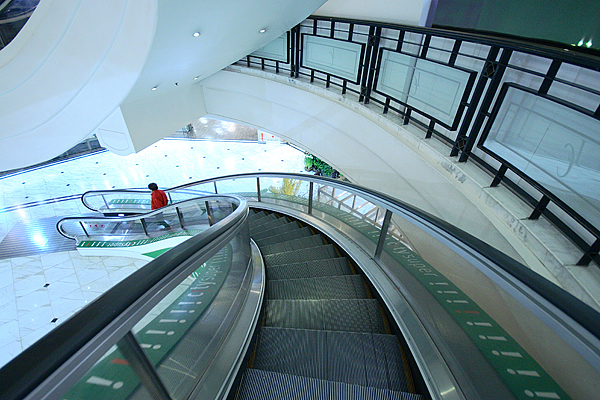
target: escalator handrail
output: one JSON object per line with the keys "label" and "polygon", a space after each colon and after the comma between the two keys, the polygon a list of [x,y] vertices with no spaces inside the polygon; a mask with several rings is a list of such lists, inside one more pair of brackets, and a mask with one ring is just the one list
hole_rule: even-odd
{"label": "escalator handrail", "polygon": [[63,236],[70,239],[76,239],[76,236],[70,235],[62,227],[66,222],[71,221],[103,222],[107,223],[116,221],[121,222],[127,222],[136,221],[153,217],[158,215],[164,212],[190,203],[228,198],[228,195],[216,195],[207,195],[172,203],[158,209],[136,214],[132,216],[122,217],[115,216],[107,217],[103,216],[77,217],[65,217],[58,221],[56,225],[58,232]]}
{"label": "escalator handrail", "polygon": [[233,179],[252,178],[284,178],[297,179],[317,183],[325,183],[334,187],[349,191],[390,210],[416,220],[438,232],[444,232],[456,240],[466,245],[483,256],[491,263],[495,265],[526,286],[576,322],[600,341],[600,313],[596,310],[571,294],[492,246],[457,227],[433,215],[414,206],[381,192],[348,182],[326,177],[296,173],[262,172],[260,173],[249,173],[235,174],[188,183],[170,188],[170,191],[185,189],[197,185]]}
{"label": "escalator handrail", "polygon": [[[149,293],[156,293],[166,285],[172,282],[167,280],[185,267],[184,262],[192,257],[200,262],[204,262],[227,243],[247,226],[248,210],[248,203],[243,197],[230,195],[239,205],[232,213],[205,231],[191,238],[153,260],[114,286],[60,325],[55,328],[0,369],[0,397],[4,400],[15,400],[24,398],[72,358],[88,349],[89,343],[98,338],[108,326],[122,320],[124,313],[130,313],[138,300]],[[215,243],[219,243],[219,247],[215,248]]]}
{"label": "escalator handrail", "polygon": [[[147,189],[139,188],[141,189],[125,189],[103,190],[93,190],[84,192],[81,196],[81,199],[84,206],[92,211],[99,211],[99,209],[92,207],[87,201],[87,197],[95,195],[100,196],[104,194],[113,194],[117,193],[130,194],[138,194],[150,197],[151,191]],[[164,189],[165,193],[169,193],[176,190],[174,187],[169,189]]]}
{"label": "escalator handrail", "polygon": [[[544,278],[517,261],[479,239],[457,227],[433,215],[414,206],[381,192],[348,182],[326,177],[297,173],[261,172],[259,173],[246,173],[234,174],[201,180],[177,186],[164,190],[168,192],[194,187],[198,185],[233,179],[254,178],[284,178],[297,179],[317,183],[325,183],[340,189],[349,191],[387,209],[414,219],[438,232],[443,232],[456,240],[465,244],[533,291],[580,325],[600,341],[600,313],[565,290]],[[90,191],[83,194],[82,199],[87,193],[104,192],[114,193],[123,191]]]}

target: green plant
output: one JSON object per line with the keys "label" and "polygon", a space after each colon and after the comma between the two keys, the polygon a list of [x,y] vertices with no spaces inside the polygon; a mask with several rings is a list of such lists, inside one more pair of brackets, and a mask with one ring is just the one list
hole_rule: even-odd
{"label": "green plant", "polygon": [[289,195],[291,196],[295,196],[298,194],[302,181],[300,180],[296,180],[288,178],[284,178],[282,185],[278,188],[271,186],[269,189],[272,193]]}

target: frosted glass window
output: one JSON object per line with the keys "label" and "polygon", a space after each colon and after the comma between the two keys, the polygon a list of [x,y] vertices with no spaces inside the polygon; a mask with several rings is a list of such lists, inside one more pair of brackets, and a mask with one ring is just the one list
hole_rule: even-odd
{"label": "frosted glass window", "polygon": [[288,35],[287,33],[277,38],[261,48],[250,54],[253,56],[288,63]]}
{"label": "frosted glass window", "polygon": [[361,60],[363,56],[364,46],[363,44],[328,38],[303,34],[303,43],[302,66],[330,74],[353,82],[358,84]]}
{"label": "frosted glass window", "polygon": [[515,85],[504,85],[500,106],[495,114],[492,125],[482,146],[525,173],[563,201],[595,226],[600,226],[600,121],[590,116],[550,99],[539,96]]}
{"label": "frosted glass window", "polygon": [[460,118],[459,110],[462,111],[461,101],[467,98],[475,76],[474,72],[396,52],[383,48],[381,56],[380,71],[376,87],[376,91],[391,97],[400,102],[431,117],[440,122],[450,129],[455,129]]}

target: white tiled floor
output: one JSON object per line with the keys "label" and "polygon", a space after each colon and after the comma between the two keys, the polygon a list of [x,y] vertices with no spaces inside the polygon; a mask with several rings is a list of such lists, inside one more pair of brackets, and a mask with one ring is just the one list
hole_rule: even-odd
{"label": "white tiled floor", "polygon": [[[278,142],[256,143],[195,141],[191,140],[163,140],[136,154],[122,157],[106,152],[0,179],[0,209],[75,194],[81,194],[88,190],[120,188],[145,188],[149,182],[155,182],[161,187],[166,188],[198,180],[235,173],[265,171],[282,172],[303,172],[304,153]],[[140,260],[110,257],[83,257],[74,251],[0,260],[0,367],[45,334],[109,288],[146,263]],[[91,212],[78,200],[65,201],[0,213],[0,241],[4,238],[17,222],[46,217],[77,215]]]}

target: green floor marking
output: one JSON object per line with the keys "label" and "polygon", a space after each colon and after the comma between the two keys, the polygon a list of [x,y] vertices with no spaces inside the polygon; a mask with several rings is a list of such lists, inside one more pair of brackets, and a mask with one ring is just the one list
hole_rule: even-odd
{"label": "green floor marking", "polygon": [[134,204],[149,205],[151,204],[151,200],[147,199],[114,199],[109,201],[109,204]]}
{"label": "green floor marking", "polygon": [[[232,259],[232,246],[227,245],[208,261],[189,276],[194,280],[186,290],[150,322],[135,334],[137,340],[153,365],[157,367],[169,354],[173,348],[195,324],[218,293],[229,271]],[[139,385],[139,381],[120,351],[116,349],[98,362],[74,385],[62,400],[125,400],[134,392]]]}
{"label": "green floor marking", "polygon": [[169,248],[166,248],[142,254],[142,255],[147,256],[152,258],[156,258],[169,250],[173,248],[171,247],[167,247]]}
{"label": "green floor marking", "polygon": [[140,246],[157,242],[167,239],[172,238],[186,236],[193,236],[202,232],[204,230],[193,229],[185,230],[167,233],[158,237],[141,239],[126,241],[102,241],[88,240],[82,241],[76,246],[79,248],[87,248],[91,247],[98,248],[122,248]]}
{"label": "green floor marking", "polygon": [[[547,373],[508,333],[472,300],[448,279],[401,242],[387,235],[384,242],[384,251],[417,279],[445,309],[473,341],[516,398],[520,400],[529,400],[535,397],[566,400],[570,398],[554,380]],[[342,221],[352,227],[375,243],[379,240],[380,229],[351,214],[330,205],[314,201],[312,207]],[[300,197],[281,194],[261,193],[261,197],[285,201],[308,206],[308,199]],[[249,197],[257,194],[248,193]]]}

